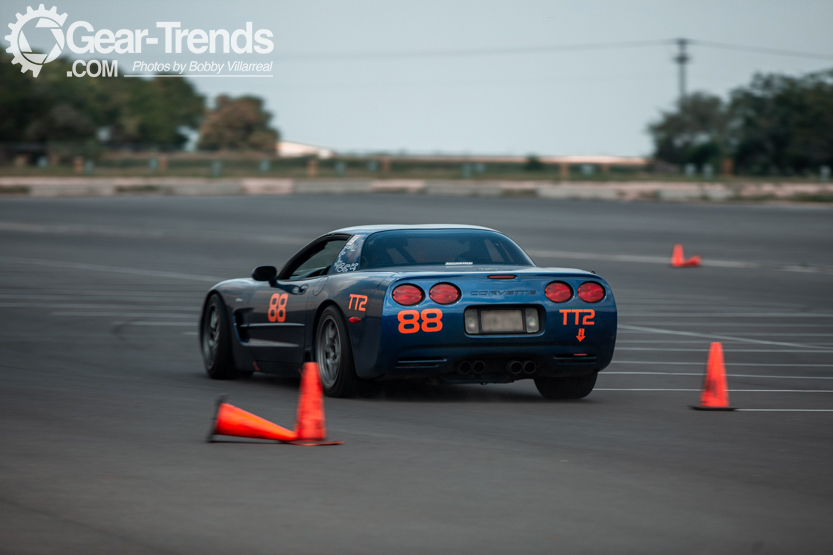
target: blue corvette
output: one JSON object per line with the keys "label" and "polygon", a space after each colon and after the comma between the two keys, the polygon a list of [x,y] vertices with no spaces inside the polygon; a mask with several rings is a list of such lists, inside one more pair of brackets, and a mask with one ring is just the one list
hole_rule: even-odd
{"label": "blue corvette", "polygon": [[587,396],[594,387],[598,371],[608,366],[613,354],[617,329],[617,309],[609,284],[595,274],[579,270],[537,267],[517,244],[499,232],[484,227],[453,225],[381,225],[344,228],[321,236],[302,249],[279,270],[272,266],[258,266],[249,279],[233,279],[216,284],[206,296],[200,321],[200,342],[207,372],[212,379],[227,379],[259,372],[296,377],[303,362],[317,361],[325,394],[335,397],[354,396],[365,380],[433,378],[448,383],[508,383],[521,379],[533,379],[542,396],[552,399],[575,399]]}

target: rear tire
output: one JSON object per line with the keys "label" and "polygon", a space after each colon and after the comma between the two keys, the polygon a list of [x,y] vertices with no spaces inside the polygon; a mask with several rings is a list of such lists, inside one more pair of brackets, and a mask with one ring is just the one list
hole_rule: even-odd
{"label": "rear tire", "polygon": [[332,397],[353,397],[359,392],[361,381],[356,374],[350,341],[345,322],[343,317],[337,308],[330,306],[325,309],[321,315],[316,332],[315,353],[315,359],[318,364],[323,390],[326,395]]}
{"label": "rear tire", "polygon": [[598,372],[594,372],[588,375],[559,378],[547,377],[539,378],[535,378],[534,382],[538,390],[542,396],[548,399],[580,399],[585,397],[591,393],[597,380]]}
{"label": "rear tire", "polygon": [[231,348],[231,336],[224,303],[218,294],[214,293],[210,297],[204,307],[200,323],[200,342],[206,371],[211,379],[232,379],[238,376],[238,371],[234,363]]}

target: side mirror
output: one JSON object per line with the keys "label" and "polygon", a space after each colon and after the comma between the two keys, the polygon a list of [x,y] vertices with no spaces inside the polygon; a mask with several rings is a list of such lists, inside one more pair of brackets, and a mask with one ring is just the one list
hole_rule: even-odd
{"label": "side mirror", "polygon": [[274,266],[257,266],[253,271],[251,275],[252,279],[259,281],[268,281],[270,282],[276,278],[278,271]]}

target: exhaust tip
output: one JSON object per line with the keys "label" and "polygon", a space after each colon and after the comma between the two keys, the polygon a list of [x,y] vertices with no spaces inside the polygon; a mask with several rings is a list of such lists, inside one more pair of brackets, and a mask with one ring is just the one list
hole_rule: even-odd
{"label": "exhaust tip", "polygon": [[463,374],[467,374],[471,372],[472,368],[472,363],[468,361],[464,361],[459,364],[458,368],[459,372]]}
{"label": "exhaust tip", "polygon": [[524,366],[521,362],[516,360],[511,361],[507,362],[507,370],[514,374],[520,374],[523,370]]}
{"label": "exhaust tip", "polygon": [[524,373],[528,374],[532,374],[536,372],[537,370],[537,364],[533,361],[525,361],[523,365],[523,369]]}
{"label": "exhaust tip", "polygon": [[472,367],[473,371],[478,374],[482,373],[485,369],[486,366],[484,362],[480,360],[473,362]]}

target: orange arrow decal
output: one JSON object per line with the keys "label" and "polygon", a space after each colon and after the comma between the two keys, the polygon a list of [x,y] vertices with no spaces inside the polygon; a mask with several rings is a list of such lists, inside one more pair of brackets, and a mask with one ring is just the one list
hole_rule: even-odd
{"label": "orange arrow decal", "polygon": [[581,342],[585,337],[585,333],[584,328],[580,328],[577,337],[578,341]]}

